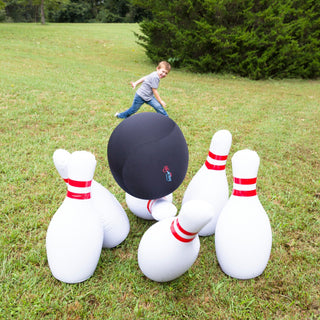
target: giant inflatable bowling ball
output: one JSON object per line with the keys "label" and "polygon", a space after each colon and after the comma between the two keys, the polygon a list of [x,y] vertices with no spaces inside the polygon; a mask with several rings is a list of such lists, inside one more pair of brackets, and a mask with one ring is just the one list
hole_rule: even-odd
{"label": "giant inflatable bowling ball", "polygon": [[184,137],[178,125],[170,118],[158,113],[150,112],[145,112],[134,115],[122,121],[114,130],[110,137],[108,144],[108,159],[110,169],[114,178],[121,188],[132,196],[142,199],[156,199],[168,195],[178,188],[183,181],[187,171],[189,155],[188,154],[188,148]]}

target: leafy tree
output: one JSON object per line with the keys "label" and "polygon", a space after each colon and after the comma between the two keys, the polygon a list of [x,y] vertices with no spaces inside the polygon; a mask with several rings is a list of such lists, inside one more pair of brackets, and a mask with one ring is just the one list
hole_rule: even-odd
{"label": "leafy tree", "polygon": [[86,1],[79,1],[71,0],[55,10],[50,11],[49,16],[49,20],[53,22],[64,22],[81,23],[90,21],[93,17],[93,10],[90,4]]}
{"label": "leafy tree", "polygon": [[144,20],[140,25],[142,34],[137,35],[139,43],[144,47],[150,59],[155,62],[165,59],[177,67],[185,67],[198,72],[225,72],[237,74],[255,79],[292,77],[315,78],[320,76],[320,2],[316,0],[175,0],[168,2],[161,0],[135,0],[134,2],[151,11],[153,20]]}
{"label": "leafy tree", "polygon": [[[37,21],[41,18],[41,23],[45,24],[46,19],[52,22],[139,22],[148,15],[148,12],[140,7],[131,3],[131,0],[46,0],[0,0],[0,22],[7,18],[15,22],[26,22]],[[1,3],[3,3],[3,8],[6,10],[2,10]]]}
{"label": "leafy tree", "polygon": [[68,2],[70,0],[2,0],[5,6],[6,16],[11,18],[15,22],[25,22],[36,21],[40,17],[41,24],[45,24],[46,9],[51,10],[55,10],[59,6]]}
{"label": "leafy tree", "polygon": [[5,5],[5,9],[6,17],[8,17],[11,21],[16,22],[21,22],[36,21],[38,17],[39,16],[37,11],[30,1],[18,0],[3,0],[3,1]]}
{"label": "leafy tree", "polygon": [[0,0],[0,22],[5,21],[5,4],[4,2]]}
{"label": "leafy tree", "polygon": [[103,0],[103,7],[102,12],[100,11],[98,16],[98,20],[102,22],[139,22],[149,14],[146,11],[138,6],[134,5],[131,0]]}

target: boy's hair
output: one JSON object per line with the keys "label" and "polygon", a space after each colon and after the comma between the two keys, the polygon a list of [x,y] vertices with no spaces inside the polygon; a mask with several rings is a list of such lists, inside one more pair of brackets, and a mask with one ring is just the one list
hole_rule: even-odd
{"label": "boy's hair", "polygon": [[165,69],[169,72],[171,70],[171,66],[168,62],[164,61],[163,61],[159,62],[159,63],[157,67],[157,69],[161,68],[161,67]]}

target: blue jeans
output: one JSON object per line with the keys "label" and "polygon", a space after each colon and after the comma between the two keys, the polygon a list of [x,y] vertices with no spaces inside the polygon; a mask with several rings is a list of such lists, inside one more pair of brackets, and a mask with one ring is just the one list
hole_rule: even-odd
{"label": "blue jeans", "polygon": [[132,105],[130,108],[123,112],[118,114],[117,117],[120,118],[124,119],[137,112],[144,103],[146,103],[148,104],[155,109],[155,111],[166,116],[168,116],[167,112],[165,110],[155,97],[153,97],[150,101],[146,101],[144,100],[136,93],[134,97]]}

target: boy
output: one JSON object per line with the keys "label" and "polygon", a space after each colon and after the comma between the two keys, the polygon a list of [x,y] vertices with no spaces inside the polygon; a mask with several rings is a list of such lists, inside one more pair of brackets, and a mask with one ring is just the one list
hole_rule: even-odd
{"label": "boy", "polygon": [[163,61],[158,64],[156,71],[155,71],[148,75],[143,77],[135,82],[131,82],[131,86],[134,88],[141,83],[142,84],[135,94],[133,102],[131,107],[125,111],[121,113],[117,113],[114,115],[118,118],[124,119],[137,112],[142,105],[142,104],[146,103],[153,107],[157,112],[162,114],[168,116],[167,112],[165,111],[166,103],[161,99],[157,90],[160,80],[167,76],[171,69],[171,65],[165,61]]}

